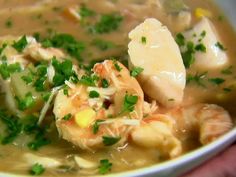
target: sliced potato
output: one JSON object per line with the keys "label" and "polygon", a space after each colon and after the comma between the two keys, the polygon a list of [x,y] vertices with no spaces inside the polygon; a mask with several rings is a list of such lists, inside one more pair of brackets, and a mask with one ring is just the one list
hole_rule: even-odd
{"label": "sliced potato", "polygon": [[195,59],[196,59],[193,66],[197,68],[199,70],[216,69],[222,67],[223,67],[229,63],[228,58],[225,51],[221,49],[220,48],[217,44],[218,42],[222,43],[213,24],[211,23],[209,19],[203,17],[201,21],[193,27],[193,29],[183,33],[184,37],[185,37],[186,41],[190,41],[194,42],[195,45],[199,44],[199,37],[200,39],[201,34],[205,33],[205,37],[202,37],[202,39],[200,42],[201,43],[206,47],[206,52],[202,52],[200,51],[195,53]]}
{"label": "sliced potato", "polygon": [[129,62],[131,69],[134,67],[142,67],[144,70],[140,75],[138,79],[142,86],[145,93],[150,97],[157,100],[165,106],[174,106],[182,102],[183,95],[183,91],[185,87],[186,77],[186,73],[184,65],[181,56],[180,51],[175,41],[167,27],[163,26],[158,20],[154,19],[148,19],[143,23],[141,24],[128,34],[131,41],[128,46],[129,58]]}

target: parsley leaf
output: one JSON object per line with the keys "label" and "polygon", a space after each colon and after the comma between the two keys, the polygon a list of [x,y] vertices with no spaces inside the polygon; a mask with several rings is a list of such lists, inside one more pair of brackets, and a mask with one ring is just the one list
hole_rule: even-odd
{"label": "parsley leaf", "polygon": [[226,51],[228,49],[224,47],[223,44],[222,45],[219,41],[214,45],[223,51]]}
{"label": "parsley leaf", "polygon": [[141,42],[142,44],[146,44],[147,40],[145,36],[142,36],[141,38]]}
{"label": "parsley leaf", "polygon": [[28,44],[25,34],[19,41],[15,42],[14,43],[12,46],[13,47],[19,52],[22,52],[27,45]]}
{"label": "parsley leaf", "polygon": [[100,95],[98,92],[93,90],[94,91],[90,91],[89,93],[89,97],[92,98],[98,98]]}
{"label": "parsley leaf", "polygon": [[96,12],[88,8],[83,4],[80,8],[79,13],[79,15],[82,17],[80,18],[91,17],[97,14],[96,13]]}
{"label": "parsley leaf", "polygon": [[95,46],[102,51],[107,51],[105,50],[111,49],[115,47],[115,44],[109,41],[107,41],[100,39],[95,39],[90,43],[94,46]]}
{"label": "parsley leaf", "polygon": [[232,72],[233,66],[229,66],[228,68],[222,70],[221,73],[225,75],[230,75],[234,72]]}
{"label": "parsley leaf", "polygon": [[16,99],[18,106],[19,110],[24,111],[27,109],[31,108],[33,105],[34,107],[35,101],[31,92],[28,92],[25,96],[25,98],[21,99],[20,100],[17,96]]}
{"label": "parsley leaf", "polygon": [[118,29],[123,19],[123,17],[117,14],[104,14],[102,15],[101,15],[100,19],[96,24],[89,27],[89,31],[93,33],[103,34],[105,33],[109,33],[113,31]]}
{"label": "parsley leaf", "polygon": [[2,47],[0,49],[0,56],[4,50],[7,46],[7,44],[6,43],[2,44]]}
{"label": "parsley leaf", "polygon": [[72,114],[70,113],[66,115],[63,117],[64,118],[62,119],[67,121],[71,119],[72,118]]}
{"label": "parsley leaf", "polygon": [[208,81],[214,84],[219,85],[223,84],[225,81],[225,79],[219,78],[211,78],[207,80],[210,80]]}
{"label": "parsley leaf", "polygon": [[184,46],[185,44],[185,38],[182,33],[178,33],[176,36],[176,40],[175,38],[177,44],[180,46]]}
{"label": "parsley leaf", "polygon": [[103,144],[106,146],[111,146],[117,143],[121,138],[122,137],[116,137],[104,136],[102,137],[103,139]]}
{"label": "parsley leaf", "polygon": [[124,100],[120,114],[122,114],[128,112],[132,112],[134,109],[135,105],[138,101],[138,96],[130,95],[126,94]]}
{"label": "parsley leaf", "polygon": [[187,75],[187,79],[186,80],[187,84],[191,83],[191,82],[195,83],[200,86],[205,87],[204,82],[203,84],[203,79],[206,78],[207,72],[203,72],[205,73],[199,73],[201,74],[196,73],[195,75],[189,74]]}
{"label": "parsley leaf", "polygon": [[117,61],[115,60],[113,60],[113,63],[116,70],[120,72],[122,69],[119,65]]}
{"label": "parsley leaf", "polygon": [[102,82],[102,87],[104,88],[108,88],[109,86],[109,84],[107,80],[106,79],[102,79],[101,84]]}
{"label": "parsley leaf", "polygon": [[93,86],[97,85],[95,84],[98,79],[99,79],[98,76],[94,75],[91,76],[87,75],[83,75],[79,81],[81,84],[89,86]]}
{"label": "parsley leaf", "polygon": [[44,173],[45,169],[41,164],[37,163],[33,165],[30,171],[30,174],[35,175],[42,175],[40,174]]}
{"label": "parsley leaf", "polygon": [[99,126],[101,122],[104,122],[104,120],[96,120],[93,126],[93,134],[97,134],[97,133],[99,130]]}
{"label": "parsley leaf", "polygon": [[105,174],[109,172],[110,170],[111,172],[112,163],[110,163],[108,159],[102,159],[104,160],[100,160],[99,170],[99,174]]}
{"label": "parsley leaf", "polygon": [[130,71],[130,75],[133,77],[137,77],[141,72],[143,72],[144,69],[140,67],[136,67],[134,68]]}
{"label": "parsley leaf", "polygon": [[84,43],[80,41],[77,41],[72,35],[68,34],[57,34],[48,39],[45,39],[41,42],[46,44],[44,44],[45,46],[43,47],[50,47],[61,48],[65,50],[70,56],[74,57],[79,61],[81,61],[82,60],[81,53],[84,51],[85,47]]}
{"label": "parsley leaf", "polygon": [[198,44],[195,46],[195,50],[201,52],[206,53],[206,49],[205,45],[201,43],[202,44]]}
{"label": "parsley leaf", "polygon": [[3,79],[5,80],[9,78],[12,73],[19,72],[22,70],[20,65],[19,63],[15,63],[8,65],[6,61],[6,59],[4,59],[3,61],[2,59],[2,64],[0,66],[0,73]]}

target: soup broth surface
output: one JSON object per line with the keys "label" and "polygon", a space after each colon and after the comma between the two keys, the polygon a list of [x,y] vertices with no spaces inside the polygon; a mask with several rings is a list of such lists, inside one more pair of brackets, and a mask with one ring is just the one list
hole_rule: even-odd
{"label": "soup broth surface", "polygon": [[[157,18],[159,20],[169,28],[173,36],[182,31],[177,27],[175,23],[170,22],[169,17],[166,13],[157,10],[158,8],[156,4],[150,0],[145,1],[139,0],[101,0],[97,1],[91,0],[53,0],[49,1],[37,0],[26,0],[22,1],[16,0],[0,0],[0,36],[12,35],[16,36],[40,34],[40,36],[47,36],[56,33],[64,33],[71,34],[76,39],[85,43],[85,50],[81,53],[82,63],[87,64],[105,59],[116,58],[126,63],[128,55],[127,52],[127,46],[129,41],[128,34],[132,29],[149,17]],[[27,164],[23,156],[27,153],[32,153],[40,156],[44,156],[62,161],[66,165],[59,168],[46,168],[44,175],[53,176],[92,176],[98,173],[98,169],[87,170],[74,167],[73,157],[76,155],[83,158],[97,163],[102,159],[108,159],[112,164],[112,168],[110,173],[114,173],[126,171],[157,164],[167,160],[166,158],[162,157],[157,149],[151,148],[147,149],[131,144],[127,144],[123,147],[116,149],[109,148],[93,152],[84,151],[65,141],[60,138],[55,127],[55,124],[46,135],[52,139],[51,143],[43,147],[36,151],[29,150],[26,144],[22,143],[29,137],[21,134],[13,144],[0,145],[0,171],[21,174],[29,174],[30,165]],[[192,15],[191,27],[199,21],[195,14],[196,8],[201,8],[210,11],[212,15],[210,19],[215,26],[225,48],[230,61],[230,65],[222,69],[230,69],[229,74],[222,73],[222,70],[198,71],[193,69],[186,72],[193,75],[205,73],[206,77],[202,79],[204,86],[198,84],[193,82],[187,84],[186,86],[183,104],[186,105],[198,103],[213,103],[224,107],[234,119],[236,112],[234,106],[236,95],[235,89],[236,87],[236,52],[235,48],[236,44],[236,36],[232,28],[222,13],[211,0],[185,0],[184,2],[188,5]],[[64,12],[67,7],[79,6],[82,4],[97,14],[107,14],[116,13],[122,16],[123,20],[118,29],[102,34],[92,34],[88,32],[88,27],[87,23],[95,21],[97,17],[85,19],[82,23]],[[184,152],[189,152],[201,145],[196,139],[189,139],[183,142]],[[111,42],[111,47],[100,48],[92,43],[95,39],[99,39]],[[208,82],[208,78],[223,78],[225,82],[219,85]],[[0,104],[4,107],[4,102]]]}

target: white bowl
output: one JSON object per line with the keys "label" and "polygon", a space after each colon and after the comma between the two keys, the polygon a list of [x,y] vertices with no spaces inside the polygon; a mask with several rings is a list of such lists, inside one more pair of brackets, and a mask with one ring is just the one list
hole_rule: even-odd
{"label": "white bowl", "polygon": [[[178,158],[159,164],[148,167],[122,173],[116,174],[112,174],[105,177],[158,177],[176,177],[190,170],[208,160],[222,151],[234,142],[236,141],[236,127],[228,133],[212,143],[196,150],[186,154]],[[229,20],[234,28],[236,29],[236,9],[235,11],[236,4],[236,0],[214,0],[219,6],[224,13],[224,14]],[[6,173],[0,173],[0,177],[26,177],[26,175],[22,176],[23,175],[17,175]],[[43,175],[40,176],[43,177]]]}

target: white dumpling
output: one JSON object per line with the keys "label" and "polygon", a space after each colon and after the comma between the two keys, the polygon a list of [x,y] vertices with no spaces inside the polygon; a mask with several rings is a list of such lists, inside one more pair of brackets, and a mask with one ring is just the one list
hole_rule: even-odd
{"label": "white dumpling", "polygon": [[214,26],[210,21],[210,20],[206,18],[202,18],[202,20],[198,23],[190,30],[183,33],[184,36],[186,41],[190,41],[194,42],[195,45],[199,43],[199,37],[204,31],[205,33],[205,37],[202,37],[201,43],[206,47],[206,52],[202,52],[200,51],[195,53],[195,61],[193,65],[196,68],[201,70],[212,69],[216,69],[220,67],[223,67],[228,64],[228,58],[225,51],[221,49],[217,46],[217,43],[221,41]]}
{"label": "white dumpling", "polygon": [[136,27],[134,30],[129,33],[129,37],[131,40],[128,46],[129,58],[130,67],[141,67],[145,70],[139,75],[139,81],[145,93],[150,97],[156,100],[165,106],[173,106],[181,103],[183,96],[183,92],[185,87],[186,79],[186,73],[184,65],[182,59],[180,51],[175,41],[167,27],[163,26],[158,20],[152,18],[150,19],[146,19],[145,22]]}

